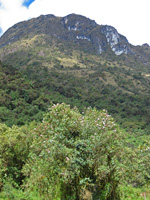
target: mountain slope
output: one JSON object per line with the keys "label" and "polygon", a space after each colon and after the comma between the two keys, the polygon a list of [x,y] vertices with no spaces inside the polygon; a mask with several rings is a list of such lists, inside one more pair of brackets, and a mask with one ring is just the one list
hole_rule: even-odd
{"label": "mountain slope", "polygon": [[[149,54],[150,50],[148,45],[134,47],[133,45],[129,44],[126,38],[118,33],[116,29],[110,26],[97,25],[94,21],[82,16],[72,14],[62,18],[51,15],[41,16],[38,18],[17,24],[10,28],[0,39],[0,55],[1,59],[9,69],[11,64],[17,73],[21,73],[21,77],[29,84],[30,92],[26,91],[27,98],[23,97],[24,101],[35,94],[36,97],[27,103],[33,106],[37,106],[36,114],[44,111],[51,102],[64,102],[69,103],[73,106],[77,105],[82,111],[85,106],[95,106],[100,109],[107,109],[124,127],[143,128],[148,127],[149,123],[150,103],[150,61]],[[8,82],[1,89],[10,97],[11,92],[19,91],[16,87],[7,89]],[[10,107],[13,100],[9,97],[8,105],[0,104],[16,114],[15,108]],[[34,113],[25,112],[23,117],[30,116],[29,121],[34,119]],[[25,111],[31,109],[24,106]],[[21,89],[25,86],[19,84]],[[41,119],[42,112],[38,118]],[[11,81],[8,85],[12,85]],[[14,122],[18,124],[21,122]],[[5,121],[5,119],[0,120]]]}

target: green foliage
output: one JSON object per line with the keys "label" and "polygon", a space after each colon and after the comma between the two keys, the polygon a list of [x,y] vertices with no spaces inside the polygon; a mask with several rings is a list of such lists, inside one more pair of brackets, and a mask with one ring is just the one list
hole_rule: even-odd
{"label": "green foliage", "polygon": [[23,76],[12,67],[4,65],[5,64],[0,64],[0,68],[1,72],[0,77],[1,82],[0,87],[0,122],[4,122],[8,125],[11,126],[16,124],[19,125],[23,125],[28,123],[32,121],[32,120],[36,120],[38,121],[42,119],[43,111],[47,110],[46,109],[46,103],[44,102],[48,101],[45,96],[41,94],[40,99],[39,96],[39,92],[38,90],[34,88],[31,81],[26,80]]}
{"label": "green foliage", "polygon": [[23,126],[25,127],[20,127],[14,126],[11,128],[3,124],[0,124],[0,172],[0,187],[2,187],[4,182],[7,177],[12,179],[17,184],[21,184],[24,178],[24,176],[21,170],[26,161],[28,155],[30,143],[31,143],[31,137],[29,133],[32,127],[33,127],[32,123],[29,127]]}
{"label": "green foliage", "polygon": [[125,134],[114,122],[113,118],[105,111],[99,111],[88,107],[81,115],[77,108],[71,109],[67,104],[58,104],[52,106],[46,114],[41,125],[35,128],[33,134],[33,142],[31,146],[28,160],[23,168],[23,172],[26,177],[28,177],[24,183],[25,190],[30,191],[37,190],[42,200],[43,199],[75,199],[84,199],[85,194],[88,192],[91,194],[93,199],[102,199],[117,200],[121,199],[124,193],[121,189],[121,185],[125,183],[135,183],[139,185],[144,184],[145,180],[145,176],[149,177],[147,173],[149,166],[148,162],[145,162],[149,155],[149,153],[143,160],[140,149],[132,149],[126,146]]}
{"label": "green foliage", "polygon": [[40,200],[40,196],[39,198],[37,192],[33,192],[27,193],[29,192],[24,192],[23,190],[12,178],[8,177],[6,179],[6,176],[4,182],[3,180],[4,186],[3,184],[2,192],[0,194],[0,199],[3,200],[11,200],[9,199],[14,200]]}
{"label": "green foliage", "polygon": [[123,193],[122,198],[122,200],[130,200],[128,199],[137,200],[142,200],[145,198],[140,194],[142,194],[141,189],[137,188],[133,188],[132,185],[124,186],[126,185],[122,186],[121,191],[122,189],[122,195]]}

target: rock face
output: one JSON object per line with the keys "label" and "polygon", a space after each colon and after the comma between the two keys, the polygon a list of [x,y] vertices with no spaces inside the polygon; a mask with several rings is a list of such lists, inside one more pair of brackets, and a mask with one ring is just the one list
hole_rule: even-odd
{"label": "rock face", "polygon": [[128,40],[123,36],[118,33],[116,29],[110,26],[109,26],[105,25],[107,26],[102,26],[101,31],[102,34],[104,34],[110,47],[111,47],[112,51],[114,51],[116,55],[127,54],[132,53],[132,51],[129,46]]}

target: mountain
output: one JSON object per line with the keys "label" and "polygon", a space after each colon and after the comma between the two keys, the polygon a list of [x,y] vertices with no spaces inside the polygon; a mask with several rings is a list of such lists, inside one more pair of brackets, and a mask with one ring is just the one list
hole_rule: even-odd
{"label": "mountain", "polygon": [[[140,46],[134,46],[128,42],[126,37],[118,33],[114,27],[106,25],[99,25],[94,21],[82,16],[73,14],[63,17],[57,17],[53,15],[45,15],[19,23],[10,28],[0,39],[0,58],[2,62],[1,69],[0,80],[7,79],[1,86],[1,91],[0,106],[3,107],[3,116],[7,116],[7,111],[14,114],[10,116],[17,116],[18,120],[14,123],[21,124],[31,121],[38,118],[40,120],[43,113],[52,101],[54,103],[61,102],[65,102],[78,107],[83,110],[85,106],[94,106],[100,109],[107,109],[111,115],[125,127],[138,128],[146,128],[149,126],[150,108],[150,48],[148,44]],[[6,78],[12,66],[14,72],[19,74],[19,82],[14,74],[10,74],[9,80]],[[1,117],[2,122],[8,121],[9,126],[9,117]],[[14,85],[14,87],[8,87],[8,85]],[[4,96],[8,98],[1,98]],[[19,120],[21,117],[21,123]]]}
{"label": "mountain", "polygon": [[117,32],[117,31],[114,27],[106,25],[99,25],[93,20],[91,20],[83,16],[72,14],[65,17],[56,17],[53,15],[43,15],[37,18],[22,22],[19,23],[10,28],[0,39],[0,48],[4,47],[13,43],[23,38],[29,38],[35,35],[39,35],[43,34],[47,36],[49,39],[58,40],[62,42],[71,42],[76,48],[80,48],[85,51],[92,52],[99,54],[106,52],[111,49],[116,55],[126,54],[129,55],[133,55],[139,57],[138,53],[141,54],[140,60],[144,59],[145,55],[140,52],[146,53],[150,53],[150,48],[148,44],[144,44],[143,46],[134,47],[133,45],[129,44],[127,39],[123,36]]}
{"label": "mountain", "polygon": [[116,55],[132,53],[132,49],[126,38],[118,33],[116,29],[110,26],[100,26],[94,21],[82,16],[72,14],[63,18],[59,18],[52,15],[41,16],[36,19],[32,19],[28,21],[19,23],[15,25],[6,32],[0,42],[0,47],[3,47],[16,41],[24,37],[30,37],[31,35],[44,34],[51,38],[63,41],[68,41],[78,45],[84,50],[86,46],[91,52],[95,52],[99,54],[106,51],[110,48],[114,51]]}

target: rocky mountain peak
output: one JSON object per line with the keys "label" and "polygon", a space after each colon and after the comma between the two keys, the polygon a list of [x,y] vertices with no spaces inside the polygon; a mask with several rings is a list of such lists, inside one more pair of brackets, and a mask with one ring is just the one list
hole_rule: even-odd
{"label": "rocky mountain peak", "polygon": [[145,43],[142,45],[142,46],[146,48],[149,48],[150,47],[149,44]]}
{"label": "rocky mountain peak", "polygon": [[75,30],[73,31],[81,30],[85,29],[90,30],[97,26],[96,22],[93,20],[91,20],[83,16],[74,14],[69,14],[71,15],[68,15],[62,18],[61,23],[62,21],[62,25],[63,23],[66,29],[67,28],[69,30]]}
{"label": "rocky mountain peak", "polygon": [[98,25],[95,21],[80,15],[72,14],[63,17],[57,17],[53,15],[41,15],[40,17],[31,19],[27,21],[21,22],[13,26],[9,29],[4,34],[0,39],[0,48],[2,48],[24,38],[33,37],[34,35],[38,35],[42,34],[47,36],[51,39],[60,41],[64,43],[69,42],[73,45],[73,44],[77,46],[84,51],[92,52],[94,53],[101,54],[111,49],[116,55],[126,54],[127,55],[135,55],[136,53],[133,47],[123,35],[119,34],[117,30],[114,27],[106,25]]}
{"label": "rocky mountain peak", "polygon": [[[78,36],[76,33],[76,39],[85,40],[89,41],[94,44],[95,48],[97,49],[97,53],[101,54],[101,53],[106,51],[107,49],[107,45],[114,51],[116,55],[127,54],[132,52],[132,50],[130,49],[128,41],[124,36],[120,35],[114,27],[106,25],[99,25],[94,21],[80,15],[72,14],[70,14],[62,19],[61,21],[65,28],[69,31],[74,31],[78,33]],[[101,35],[102,33],[103,35],[103,36]],[[100,27],[100,31],[99,29]]]}

